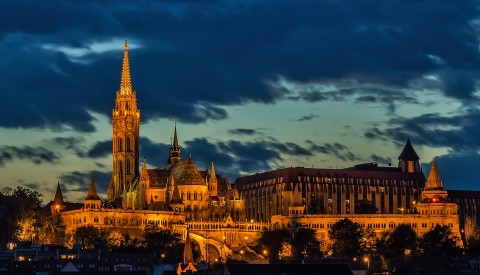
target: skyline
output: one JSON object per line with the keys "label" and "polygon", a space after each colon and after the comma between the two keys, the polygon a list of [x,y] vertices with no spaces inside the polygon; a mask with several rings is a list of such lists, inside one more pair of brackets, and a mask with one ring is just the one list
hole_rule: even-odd
{"label": "skyline", "polygon": [[41,192],[45,203],[53,199],[57,181],[61,183],[66,201],[80,201],[85,197],[91,175],[95,178],[102,200],[111,176],[111,112],[120,82],[124,40],[128,40],[132,86],[136,92],[142,123],[140,127],[140,159],[146,158],[149,168],[161,166],[166,160],[175,120],[183,159],[190,155],[199,169],[209,168],[212,160],[218,173],[229,176],[231,183],[238,176],[293,166],[324,168],[343,168],[366,162],[395,165],[408,137],[418,154],[426,176],[433,157],[437,157],[438,170],[447,189],[480,190],[477,184],[480,140],[480,120],[478,83],[480,67],[479,41],[480,25],[478,5],[473,1],[366,1],[361,3],[345,1],[261,1],[207,1],[200,3],[161,1],[129,1],[99,2],[91,0],[78,3],[54,1],[47,6],[31,0],[21,4],[7,1],[1,4],[0,48],[5,53],[0,60],[1,78],[7,99],[0,116],[0,187],[21,185]]}

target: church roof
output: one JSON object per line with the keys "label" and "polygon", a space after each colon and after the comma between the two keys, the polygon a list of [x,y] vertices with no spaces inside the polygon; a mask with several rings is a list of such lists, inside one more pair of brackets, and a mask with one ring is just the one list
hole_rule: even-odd
{"label": "church roof", "polygon": [[147,169],[148,176],[150,181],[150,187],[154,187],[165,188],[166,186],[167,181],[168,177],[171,171],[172,170],[168,169],[156,168],[158,169]]}
{"label": "church roof", "polygon": [[228,178],[217,175],[217,194],[220,196],[226,196],[227,193],[230,188],[231,190],[230,182],[229,184]]}
{"label": "church roof", "polygon": [[175,164],[171,172],[175,180],[176,184],[183,185],[204,185],[206,184],[204,179],[196,167],[194,163],[191,158],[187,158],[189,159],[182,160]]}
{"label": "church roof", "polygon": [[439,175],[436,165],[435,158],[432,162],[432,164],[428,178],[425,186],[425,190],[443,190],[443,183]]}
{"label": "church roof", "polygon": [[410,161],[418,161],[419,159],[419,158],[412,145],[409,139],[407,139],[407,141],[402,152],[398,158],[399,160]]}
{"label": "church roof", "polygon": [[100,199],[98,195],[94,179],[92,176],[90,183],[88,193],[86,198],[84,199],[87,200],[100,200]]}

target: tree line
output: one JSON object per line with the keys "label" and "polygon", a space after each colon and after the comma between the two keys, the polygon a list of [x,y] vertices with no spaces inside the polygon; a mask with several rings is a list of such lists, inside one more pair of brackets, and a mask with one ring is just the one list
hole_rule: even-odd
{"label": "tree line", "polygon": [[[394,274],[458,274],[454,264],[460,259],[465,259],[465,256],[478,257],[480,253],[480,232],[469,238],[467,247],[462,247],[459,239],[453,235],[450,227],[437,225],[422,236],[418,235],[413,227],[407,224],[400,224],[393,229],[384,232],[378,237],[371,228],[363,228],[360,224],[345,218],[332,225],[328,232],[331,243],[327,248],[325,241],[317,239],[315,230],[307,228],[278,228],[264,231],[259,241],[258,250],[268,250],[270,262],[313,262],[326,257],[342,258],[351,261],[362,261],[368,267],[371,272],[378,273],[389,271]],[[323,244],[323,251],[319,248]]]}

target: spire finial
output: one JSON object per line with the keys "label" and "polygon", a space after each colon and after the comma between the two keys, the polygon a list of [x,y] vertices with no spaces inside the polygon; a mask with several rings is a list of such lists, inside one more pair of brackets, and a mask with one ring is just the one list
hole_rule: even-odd
{"label": "spire finial", "polygon": [[130,72],[128,54],[128,45],[127,40],[125,40],[124,45],[124,55],[123,60],[122,71],[120,89],[121,94],[130,94],[132,91],[131,79]]}
{"label": "spire finial", "polygon": [[177,130],[176,129],[176,122],[175,120],[174,133],[173,146],[177,148],[178,146]]}

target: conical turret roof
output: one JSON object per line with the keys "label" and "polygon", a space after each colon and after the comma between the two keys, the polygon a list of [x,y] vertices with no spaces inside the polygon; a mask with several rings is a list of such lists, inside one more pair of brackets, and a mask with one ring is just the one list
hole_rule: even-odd
{"label": "conical turret roof", "polygon": [[405,146],[402,152],[398,158],[399,160],[410,161],[417,161],[420,159],[414,149],[409,139],[408,138]]}
{"label": "conical turret roof", "polygon": [[432,164],[427,181],[425,186],[425,190],[439,190],[439,189],[443,190],[443,183],[439,175],[437,168],[435,159],[433,159]]}
{"label": "conical turret roof", "polygon": [[214,162],[212,160],[211,169],[209,181],[211,183],[217,183],[217,179],[214,166]]}
{"label": "conical turret roof", "polygon": [[57,183],[57,187],[54,199],[54,204],[59,205],[63,205],[64,203],[63,197],[61,189],[59,182]]}
{"label": "conical turret roof", "polygon": [[[181,199],[178,187],[175,183],[174,186],[174,191],[173,189],[172,197],[170,201],[171,204],[183,204],[183,201]],[[172,180],[173,182],[173,179]]]}
{"label": "conical turret roof", "polygon": [[93,176],[92,177],[89,186],[89,188],[87,196],[85,199],[86,200],[100,200],[99,196],[98,195],[95,182]]}

